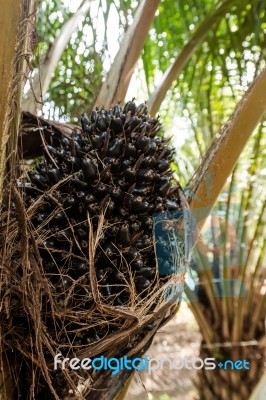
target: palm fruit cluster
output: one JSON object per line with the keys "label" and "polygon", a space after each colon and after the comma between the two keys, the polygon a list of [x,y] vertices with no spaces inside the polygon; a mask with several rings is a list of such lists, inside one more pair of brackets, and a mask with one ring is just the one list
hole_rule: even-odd
{"label": "palm fruit cluster", "polygon": [[20,184],[25,192],[26,209],[38,204],[31,218],[31,223],[38,236],[38,246],[42,261],[44,271],[57,293],[58,305],[79,309],[89,309],[92,304],[92,299],[88,269],[88,238],[90,228],[96,232],[102,213],[104,217],[104,224],[99,243],[95,254],[94,263],[101,300],[113,306],[128,306],[132,290],[140,297],[145,297],[158,277],[153,241],[152,216],[156,213],[180,209],[180,205],[177,185],[173,183],[170,165],[174,151],[169,147],[166,139],[158,135],[161,128],[159,118],[149,118],[146,104],[135,105],[134,98],[122,108],[119,103],[108,111],[104,109],[93,110],[89,118],[85,113],[81,119],[82,131],[73,131],[71,138],[61,136],[55,140],[55,145],[45,145],[44,156],[36,166]]}

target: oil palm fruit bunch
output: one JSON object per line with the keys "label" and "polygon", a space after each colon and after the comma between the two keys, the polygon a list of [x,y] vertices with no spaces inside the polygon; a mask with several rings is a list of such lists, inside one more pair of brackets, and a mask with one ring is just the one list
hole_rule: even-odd
{"label": "oil palm fruit bunch", "polygon": [[[25,193],[24,197],[27,210],[35,209],[30,215],[30,221],[36,237],[44,271],[56,293],[57,307],[68,307],[75,310],[88,309],[93,305],[88,268],[89,247],[88,240],[90,230],[97,231],[101,218],[105,218],[99,241],[94,257],[94,265],[101,301],[113,306],[125,306],[129,304],[132,291],[141,299],[147,295],[158,280],[163,279],[158,272],[153,241],[153,214],[180,209],[180,201],[178,193],[178,184],[173,182],[170,166],[173,156],[173,151],[168,145],[168,141],[159,134],[161,124],[158,118],[149,118],[146,104],[135,105],[134,99],[121,108],[120,102],[108,111],[102,108],[94,110],[89,117],[84,113],[81,118],[82,130],[73,131],[71,138],[63,136],[54,138],[55,145],[44,145],[44,156],[19,184]],[[98,335],[106,333],[92,331],[74,338],[75,343],[97,340]],[[170,257],[166,248],[165,257]]]}

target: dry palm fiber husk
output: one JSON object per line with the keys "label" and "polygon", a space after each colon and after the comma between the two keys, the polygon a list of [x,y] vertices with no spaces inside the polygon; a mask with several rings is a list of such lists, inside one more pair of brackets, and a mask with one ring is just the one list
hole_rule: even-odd
{"label": "dry palm fiber husk", "polygon": [[[1,308],[3,347],[7,358],[14,361],[18,366],[14,371],[14,378],[18,383],[16,391],[24,398],[62,398],[69,395],[69,390],[82,399],[102,378],[102,371],[74,371],[70,369],[53,371],[53,357],[60,352],[65,357],[92,358],[101,355],[118,358],[124,355],[142,354],[157,330],[177,308],[183,288],[188,261],[190,225],[189,214],[182,218],[182,211],[188,208],[185,197],[178,183],[173,180],[170,165],[173,153],[165,139],[158,135],[161,125],[158,118],[150,118],[145,104],[136,106],[133,100],[125,105],[124,109],[118,104],[110,110],[94,110],[89,118],[84,114],[82,118],[82,132],[74,129],[70,139],[57,132],[52,132],[52,143],[48,146],[43,138],[43,156],[32,170],[15,180],[6,188],[4,205],[1,216]],[[77,392],[77,385],[83,389]]]}

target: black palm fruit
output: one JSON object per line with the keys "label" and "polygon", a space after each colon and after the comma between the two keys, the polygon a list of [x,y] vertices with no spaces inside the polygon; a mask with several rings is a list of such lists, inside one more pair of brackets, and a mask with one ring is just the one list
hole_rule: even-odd
{"label": "black palm fruit", "polygon": [[[176,210],[180,208],[180,201],[177,187],[172,181],[170,166],[173,154],[165,139],[157,135],[161,125],[158,118],[149,118],[146,105],[136,106],[134,100],[127,103],[124,108],[118,105],[107,111],[103,109],[93,111],[89,118],[84,113],[81,120],[82,132],[73,131],[71,138],[58,137],[59,146],[45,146],[44,157],[19,185],[23,189],[26,208],[36,207],[30,218],[36,237],[44,271],[57,295],[57,307],[71,307],[75,309],[87,309],[93,304],[90,285],[88,260],[89,256],[88,236],[90,227],[88,215],[95,233],[102,213],[105,219],[104,227],[95,256],[94,263],[101,301],[114,306],[128,305],[131,290],[143,297],[147,295],[158,277],[153,240],[153,228],[152,217],[154,213]],[[131,273],[134,281],[129,279]]]}

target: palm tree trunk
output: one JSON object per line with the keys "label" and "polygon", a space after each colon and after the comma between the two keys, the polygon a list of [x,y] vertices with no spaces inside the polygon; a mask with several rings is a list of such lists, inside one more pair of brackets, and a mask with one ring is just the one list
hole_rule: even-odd
{"label": "palm tree trunk", "polygon": [[[21,112],[20,107],[24,76],[27,66],[26,60],[29,61],[30,53],[30,27],[32,28],[31,22],[34,15],[33,11],[34,5],[33,0],[0,0],[0,35],[1,39],[0,50],[0,124],[1,128],[0,133],[0,203],[1,205],[4,182],[7,177],[7,172],[12,172],[16,155],[17,143]],[[6,359],[5,355],[2,351],[3,346],[1,342],[0,367],[0,400],[12,400],[14,386],[12,380],[12,371],[14,366],[10,365]],[[3,339],[0,326],[0,335],[2,341]],[[2,299],[2,292],[0,296]],[[3,306],[1,301],[1,308]]]}
{"label": "palm tree trunk", "polygon": [[0,198],[2,192],[6,159],[6,149],[7,143],[10,137],[10,119],[12,118],[13,100],[12,86],[14,81],[15,71],[15,61],[17,53],[16,44],[17,46],[17,33],[19,24],[21,7],[22,1],[10,1],[8,2],[1,0],[0,5],[1,9],[0,22],[0,36],[5,39],[1,41],[0,50],[0,68],[1,72],[0,79],[0,123],[1,127],[0,134]]}

